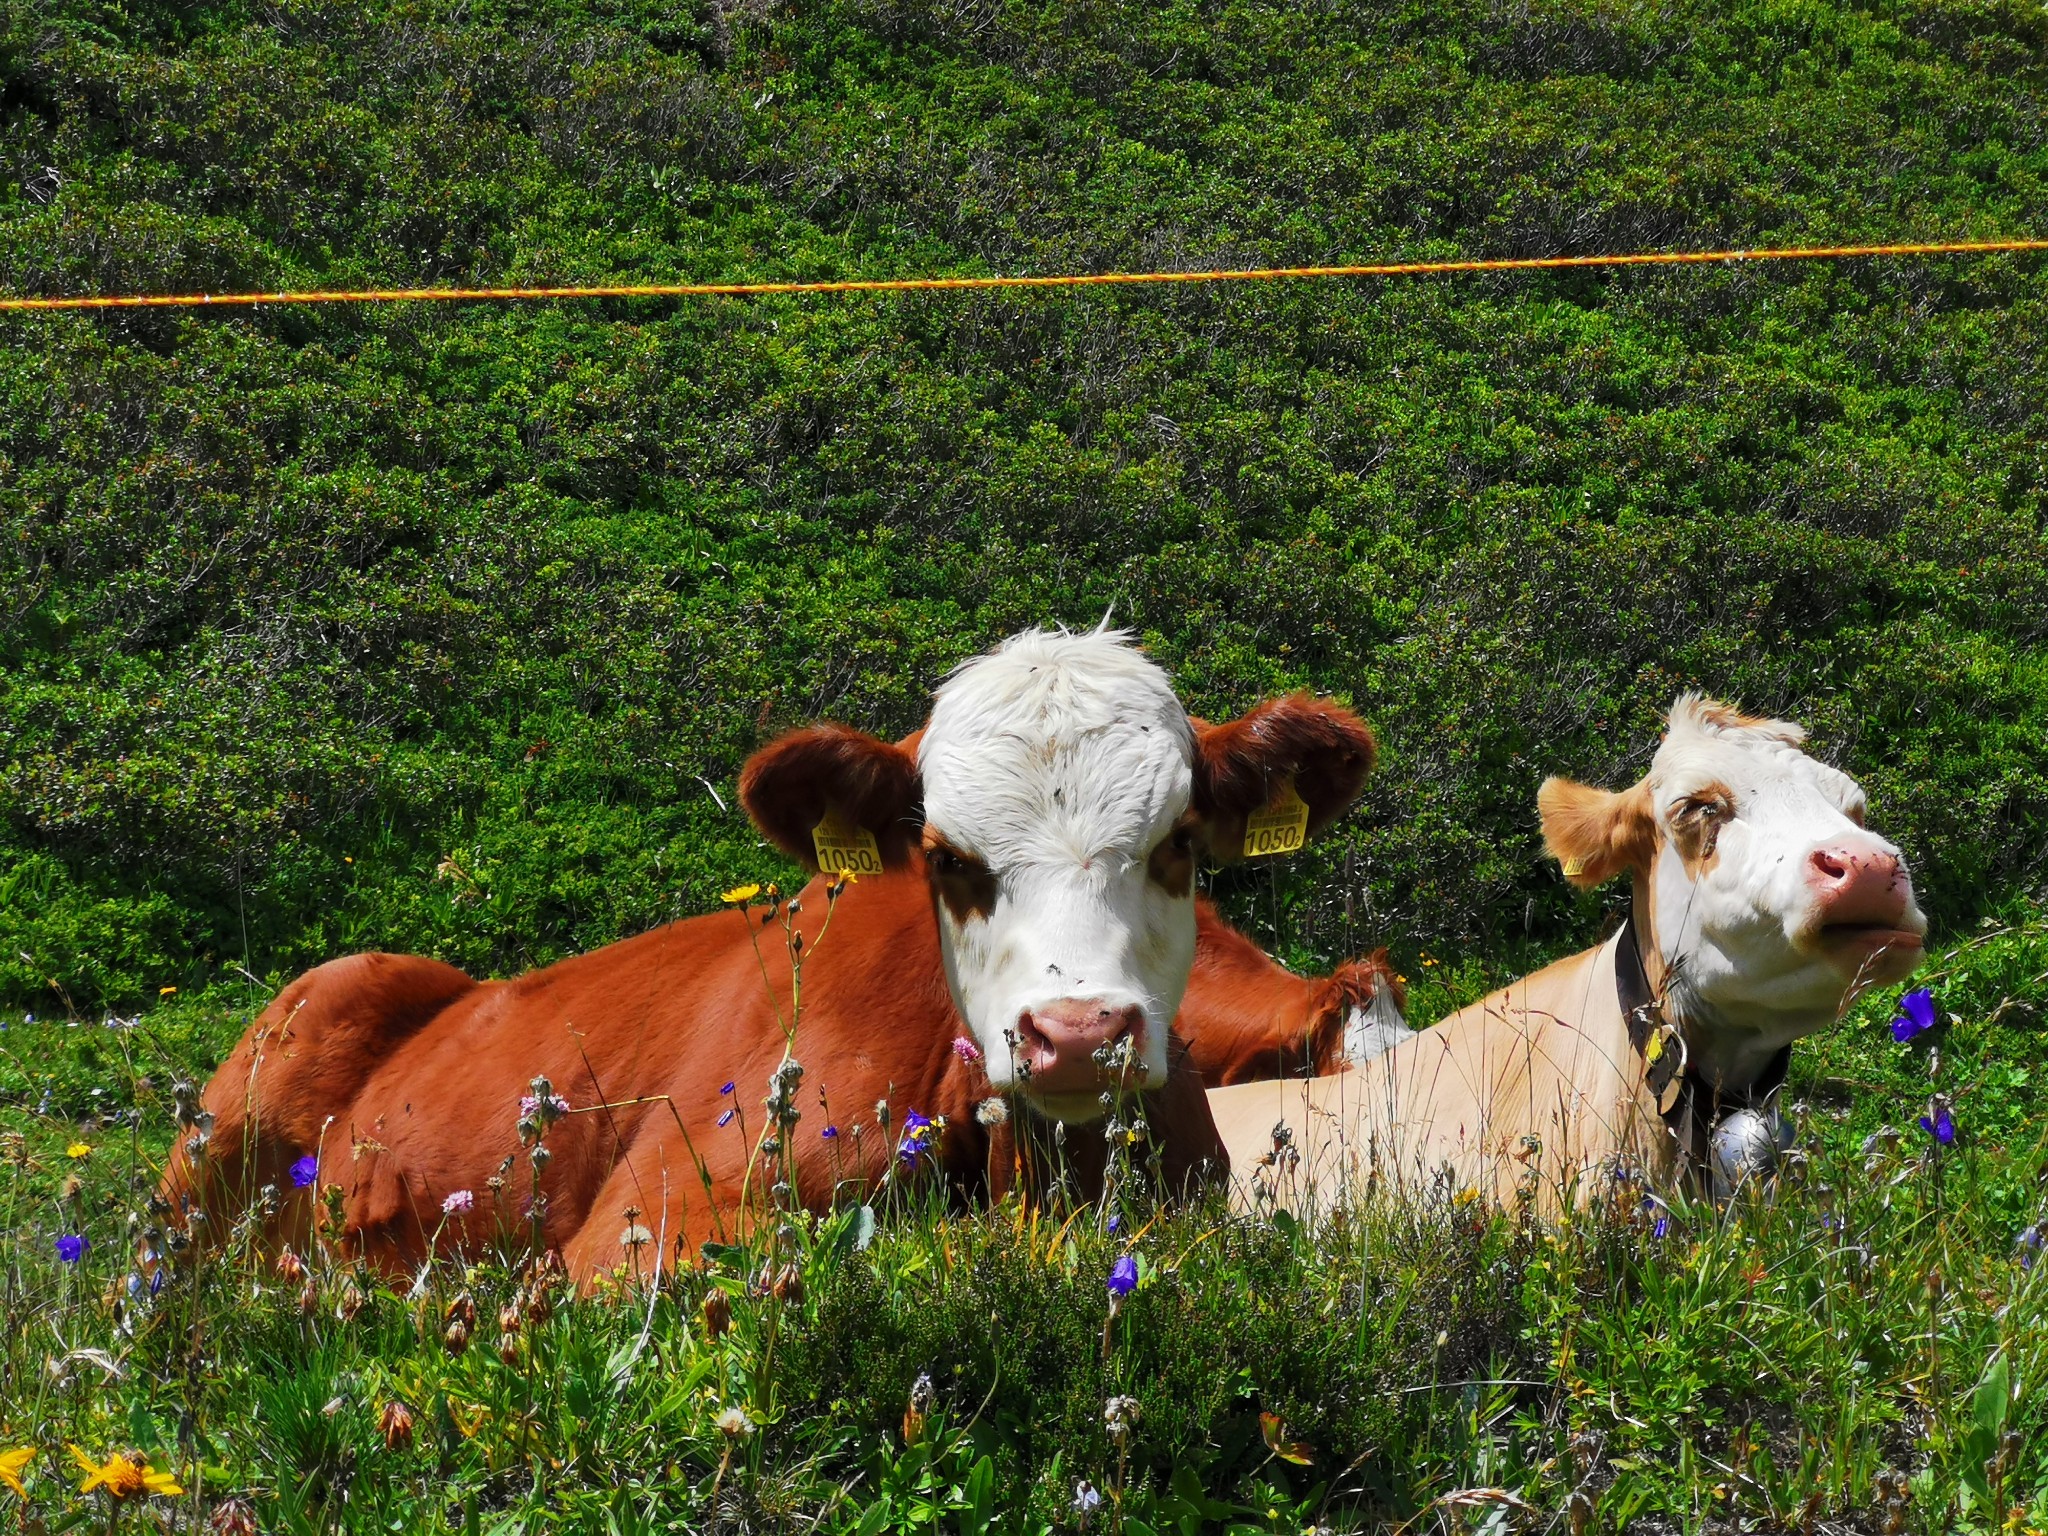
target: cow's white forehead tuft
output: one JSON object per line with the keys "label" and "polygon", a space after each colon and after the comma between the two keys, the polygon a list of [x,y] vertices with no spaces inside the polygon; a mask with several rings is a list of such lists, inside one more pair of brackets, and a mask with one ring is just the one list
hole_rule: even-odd
{"label": "cow's white forehead tuft", "polygon": [[1142,654],[1124,632],[1097,630],[1085,633],[1032,629],[959,666],[940,687],[918,750],[929,818],[946,835],[971,840],[980,856],[1089,857],[1112,848],[1132,849],[1185,807],[1191,783],[1192,729],[1164,671]]}
{"label": "cow's white forehead tuft", "polygon": [[1805,729],[1795,722],[1750,716],[1732,706],[1692,690],[1678,696],[1669,713],[1667,741],[1694,737],[1739,744],[1799,746],[1805,741]]}

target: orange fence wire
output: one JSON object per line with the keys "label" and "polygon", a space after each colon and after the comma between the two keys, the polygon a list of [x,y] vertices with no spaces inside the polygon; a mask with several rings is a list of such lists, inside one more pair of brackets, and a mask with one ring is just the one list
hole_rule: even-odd
{"label": "orange fence wire", "polygon": [[1035,289],[1335,278],[1388,277],[1625,266],[1692,265],[1754,261],[1780,261],[2048,251],[2048,238],[1992,241],[1936,242],[1453,260],[1235,270],[759,282],[653,284],[529,287],[314,290],[204,294],[0,298],[0,312],[362,303],[543,300],[907,292],[973,289]]}

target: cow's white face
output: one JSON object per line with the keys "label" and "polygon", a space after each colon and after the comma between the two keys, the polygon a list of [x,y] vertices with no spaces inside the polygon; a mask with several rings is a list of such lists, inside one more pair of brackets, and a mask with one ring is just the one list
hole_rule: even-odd
{"label": "cow's white face", "polygon": [[[993,1086],[1026,1088],[1043,1109],[1061,1119],[1085,1120],[1101,1112],[1100,1096],[1111,1084],[1156,1088],[1166,1079],[1168,1031],[1187,983],[1195,943],[1193,786],[1195,749],[1192,729],[1163,672],[1113,635],[1033,632],[963,666],[941,687],[917,752],[926,813],[922,845],[933,886],[947,978],[958,1008],[980,1047]],[[1125,1064],[1107,1069],[1096,1057],[1114,1052]]]}
{"label": "cow's white face", "polygon": [[1112,1087],[1157,1088],[1168,1080],[1169,1033],[1191,970],[1195,943],[1194,862],[1198,849],[1224,861],[1242,854],[1248,819],[1290,785],[1310,836],[1352,801],[1375,757],[1372,733],[1344,706],[1301,694],[1266,700],[1233,721],[1210,724],[1189,719],[1160,670],[1118,634],[1031,631],[960,667],[938,690],[927,727],[901,744],[828,723],[792,731],[754,754],[741,773],[740,796],[749,814],[775,846],[816,869],[814,834],[826,821],[867,834],[887,871],[919,870],[929,883],[947,984],[994,1087],[1015,1089],[1055,1118],[1085,1120],[1102,1114],[1101,1096]]}
{"label": "cow's white face", "polygon": [[[1748,1082],[1780,1047],[1831,1022],[1858,990],[1901,979],[1919,963],[1926,926],[1898,847],[1864,827],[1864,794],[1850,777],[1800,751],[1803,733],[1795,724],[1752,718],[1695,694],[1675,704],[1667,733],[1643,782],[1616,796],[1553,780],[1543,791],[1545,830],[1573,878],[1599,877],[1631,866],[1647,884],[1650,924],[1671,1010],[1684,1021],[1701,1071],[1729,1082]],[[1601,838],[1585,835],[1598,821]]]}

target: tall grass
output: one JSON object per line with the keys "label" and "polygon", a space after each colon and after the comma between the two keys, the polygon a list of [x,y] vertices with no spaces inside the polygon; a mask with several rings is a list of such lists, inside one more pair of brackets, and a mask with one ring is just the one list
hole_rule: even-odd
{"label": "tall grass", "polygon": [[[2047,1151],[2034,1051],[2048,972],[2048,925],[2036,917],[1947,950],[1924,973],[1949,1015],[1935,1054],[1891,1040],[1891,996],[1866,1000],[1837,1030],[1794,1055],[1803,1137],[1772,1198],[1735,1204],[1610,1202],[1552,1225],[1493,1211],[1449,1189],[1423,1201],[1372,1200],[1315,1229],[1230,1215],[1219,1202],[1168,1211],[1006,1203],[962,1216],[926,1185],[719,1249],[710,1267],[576,1299],[545,1263],[443,1261],[397,1282],[359,1270],[322,1241],[286,1259],[260,1248],[243,1216],[207,1255],[178,1249],[151,1196],[173,1129],[172,1084],[201,1072],[249,1014],[244,998],[172,998],[139,1020],[10,1019],[0,1037],[0,1208],[10,1236],[0,1277],[0,1452],[32,1448],[14,1504],[23,1529],[487,1530],[1040,1531],[1666,1529],[2021,1531],[2048,1526],[2048,1262],[2032,1265]],[[96,1462],[133,1450],[182,1492],[84,1495],[72,1444]],[[1915,1124],[1934,1090],[1950,1096],[1961,1132],[1942,1150]],[[1138,1261],[1136,1289],[1113,1299],[1106,1277],[1124,1253]]]}

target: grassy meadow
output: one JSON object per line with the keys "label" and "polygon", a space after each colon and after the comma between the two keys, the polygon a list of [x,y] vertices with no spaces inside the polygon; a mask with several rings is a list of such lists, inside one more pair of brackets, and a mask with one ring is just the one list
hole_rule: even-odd
{"label": "grassy meadow", "polygon": [[[1146,291],[0,317],[0,1518],[23,1529],[778,1531],[1914,1531],[2048,1530],[2048,1328],[2033,1245],[2048,1199],[2048,260],[2005,256]],[[1948,1020],[1933,1051],[1896,1044],[1881,995],[1793,1053],[1801,1152],[1769,1203],[1603,1208],[1555,1228],[1458,1202],[1371,1203],[1318,1230],[1151,1204],[953,1212],[912,1177],[658,1287],[574,1301],[517,1258],[448,1261],[397,1292],[318,1248],[282,1271],[233,1229],[214,1260],[173,1252],[149,1201],[177,1105],[285,979],[339,952],[397,948],[503,976],[714,905],[723,887],[789,875],[732,807],[739,763],[778,729],[822,716],[904,733],[947,666],[1031,622],[1093,623],[1113,606],[1208,716],[1299,686],[1346,697],[1380,732],[1382,761],[1357,810],[1304,853],[1209,879],[1231,919],[1303,968],[1390,944],[1422,1023],[1600,932],[1616,897],[1577,898],[1540,857],[1532,792],[1550,771],[1617,786],[1643,768],[1673,694],[1692,686],[1810,727],[1815,752],[1859,777],[1937,924],[1925,980]],[[0,287],[13,294],[1043,272],[2048,235],[2048,12],[2032,0],[1164,0],[678,0],[0,0]],[[146,1454],[164,1491],[92,1489],[69,1448]],[[1938,1151],[1916,1125],[1935,1090],[1954,1100],[1958,1139]],[[1107,1275],[1128,1254],[1140,1279],[1112,1313]]]}

